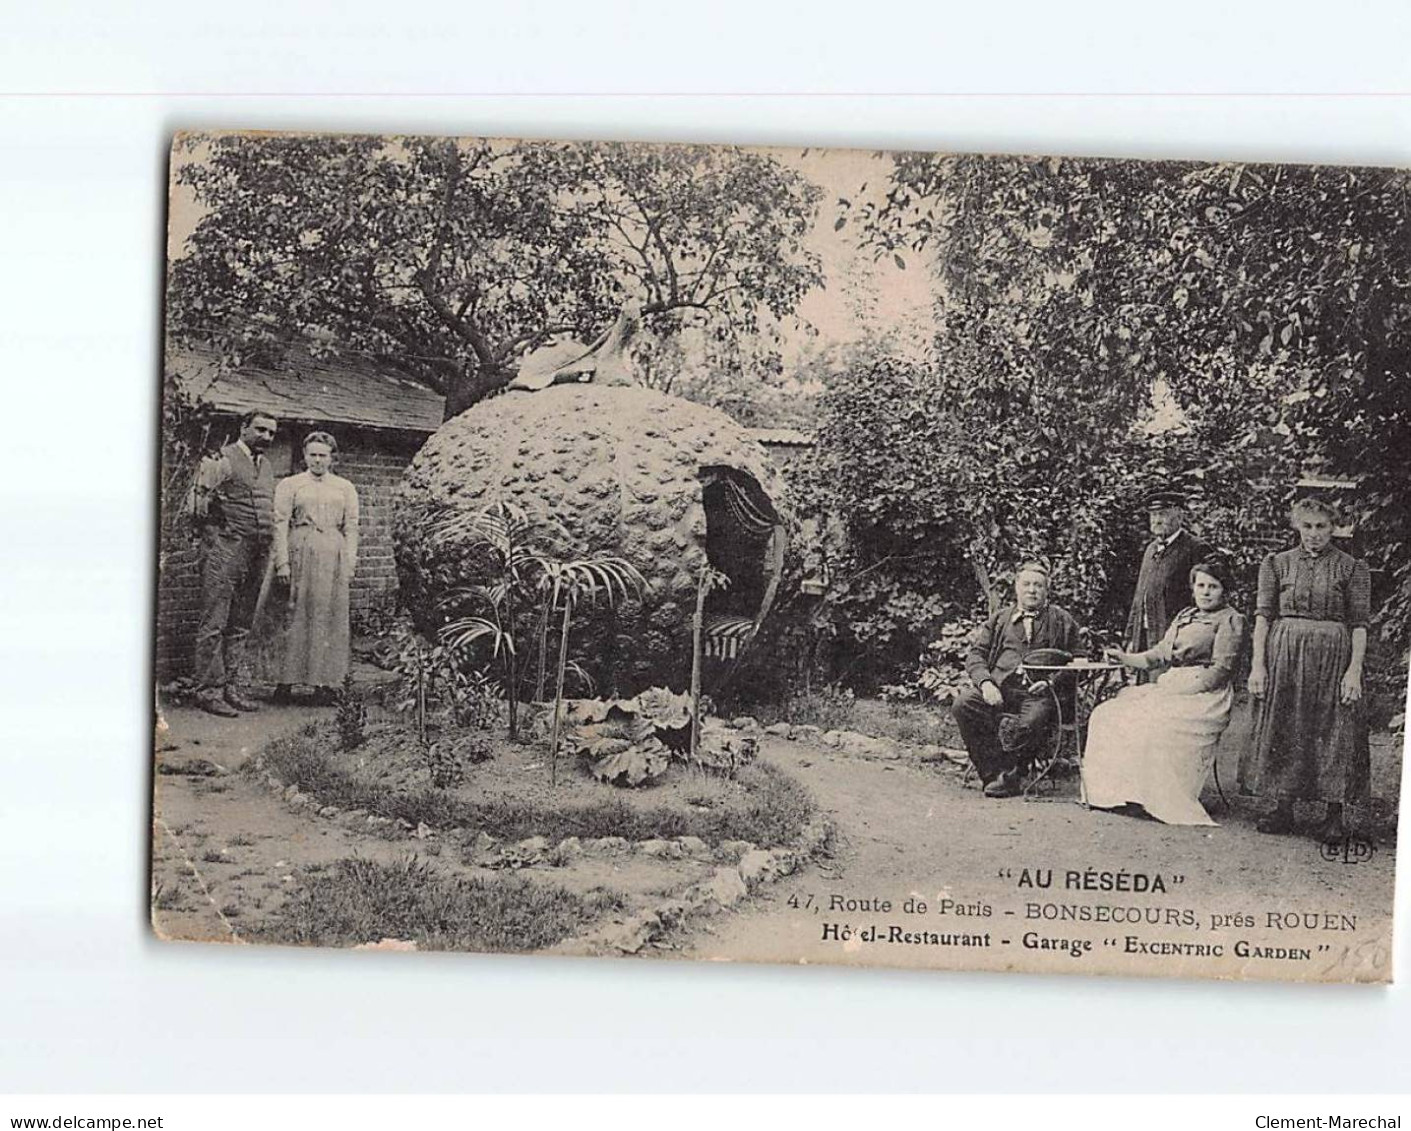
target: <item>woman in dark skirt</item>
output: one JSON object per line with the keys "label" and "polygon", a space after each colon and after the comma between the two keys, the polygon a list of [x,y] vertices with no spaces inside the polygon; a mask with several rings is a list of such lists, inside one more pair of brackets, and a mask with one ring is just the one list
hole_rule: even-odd
{"label": "woman in dark skirt", "polygon": [[1316,835],[1324,841],[1341,840],[1347,833],[1343,806],[1366,799],[1369,771],[1363,704],[1363,668],[1370,608],[1370,585],[1367,565],[1330,544],[1336,515],[1323,500],[1310,496],[1295,503],[1289,516],[1301,542],[1297,548],[1266,556],[1260,570],[1249,690],[1260,702],[1253,742],[1241,762],[1240,779],[1244,791],[1274,798],[1277,807],[1257,824],[1261,833],[1293,832],[1295,801],[1320,801],[1326,803],[1326,818]]}

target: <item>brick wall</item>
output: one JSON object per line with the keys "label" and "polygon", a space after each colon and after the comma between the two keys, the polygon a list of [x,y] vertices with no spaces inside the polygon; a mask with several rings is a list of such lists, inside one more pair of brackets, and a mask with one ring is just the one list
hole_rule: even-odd
{"label": "brick wall", "polygon": [[375,435],[344,453],[336,468],[337,473],[352,481],[358,490],[360,510],[358,564],[350,592],[351,614],[355,627],[370,611],[386,604],[388,595],[395,592],[397,584],[392,545],[392,497],[402,474],[421,442],[419,437],[411,445],[390,443],[388,437]]}
{"label": "brick wall", "polygon": [[[425,438],[420,435],[334,427],[325,429],[334,435],[340,445],[334,472],[350,480],[358,490],[360,509],[360,544],[358,565],[349,594],[354,631],[369,614],[393,602],[397,586],[391,539],[392,495],[402,473]],[[200,612],[199,560],[196,545],[180,519],[180,498],[168,502],[163,514],[159,569],[155,659],[158,679],[164,681],[188,674],[191,665],[194,631]],[[294,455],[311,426],[286,425],[269,454],[277,480],[295,469]]]}

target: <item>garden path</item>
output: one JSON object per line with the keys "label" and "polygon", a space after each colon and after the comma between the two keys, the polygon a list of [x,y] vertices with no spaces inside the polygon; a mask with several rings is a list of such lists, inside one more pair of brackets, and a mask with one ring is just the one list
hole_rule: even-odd
{"label": "garden path", "polygon": [[[291,807],[256,778],[237,771],[272,740],[334,713],[334,708],[270,707],[233,719],[219,718],[189,707],[166,706],[157,742],[152,851],[153,922],[159,935],[174,940],[248,942],[308,876],[352,856],[393,866],[410,854],[435,859],[445,875],[490,878],[507,874],[465,860],[455,842],[435,836],[423,840],[327,819]],[[654,906],[676,890],[709,877],[714,865],[690,859],[661,859],[635,854],[578,858],[570,868],[534,869],[534,879],[583,894],[604,886],[622,894],[635,909]]]}
{"label": "garden path", "polygon": [[[1155,903],[1195,911],[1202,926],[1190,932],[1168,931],[1165,936],[1212,942],[1211,914],[1252,915],[1263,925],[1266,910],[1352,909],[1358,912],[1361,927],[1390,936],[1393,849],[1383,848],[1371,861],[1354,866],[1323,860],[1317,845],[1304,838],[1261,836],[1246,814],[1215,812],[1219,828],[1183,828],[1085,808],[1074,802],[1074,787],[1037,799],[985,799],[952,765],[860,759],[834,750],[770,738],[762,755],[801,780],[840,828],[836,857],[762,889],[741,909],[700,924],[677,942],[676,956],[731,961],[834,963],[916,967],[969,962],[982,969],[1033,968],[1097,971],[1092,962],[1079,967],[1066,955],[1020,953],[1023,933],[1036,927],[1048,934],[1062,934],[1065,924],[1025,921],[1025,903],[1032,901],[1153,905],[1150,897],[1016,890],[1020,869],[1054,868],[1058,887],[1068,869],[1108,868],[1186,878]],[[906,929],[958,932],[989,931],[1010,941],[987,951],[941,954],[928,945],[863,946],[822,939],[825,923],[898,923]],[[829,910],[835,900],[889,900],[891,913]],[[931,912],[925,917],[899,912],[908,897],[926,901]],[[948,897],[957,905],[943,916],[935,912]],[[1274,976],[1268,968],[1249,970],[1250,975]],[[980,914],[959,915],[962,906]]]}
{"label": "garden path", "polygon": [[322,865],[353,854],[393,859],[404,848],[291,810],[237,769],[270,740],[316,718],[333,714],[331,708],[265,706],[261,711],[234,719],[219,718],[190,707],[173,706],[162,709],[166,727],[158,735],[156,767],[171,770],[202,769],[205,762],[220,768],[211,774],[157,773],[154,786],[153,877],[160,934],[188,940],[243,942],[243,926],[274,911],[294,885],[296,870]]}
{"label": "garden path", "polygon": [[[833,749],[768,737],[762,755],[805,783],[840,829],[836,855],[763,889],[739,910],[694,923],[659,954],[715,960],[918,966],[957,961],[923,946],[859,947],[821,940],[822,923],[876,921],[943,931],[989,931],[1012,939],[1005,947],[971,954],[978,969],[1013,966],[1021,934],[1035,927],[1061,934],[1065,925],[1023,921],[1026,901],[1139,903],[1134,897],[1020,893],[1005,869],[1052,868],[1057,874],[1099,866],[1186,877],[1162,905],[1196,909],[1203,925],[1188,937],[1207,939],[1210,914],[1263,916],[1266,910],[1352,909],[1373,933],[1390,922],[1393,851],[1384,846],[1371,861],[1353,867],[1321,858],[1317,846],[1302,838],[1267,838],[1254,831],[1248,812],[1215,812],[1218,828],[1179,828],[1086,809],[1072,802],[1072,788],[1031,801],[986,799],[950,764],[859,758]],[[179,706],[165,712],[170,729],[159,743],[158,765],[212,762],[229,772],[198,776],[157,774],[153,879],[170,901],[159,914],[166,935],[231,942],[278,906],[297,872],[355,854],[394,861],[408,846],[294,812],[236,769],[270,739],[332,709],[270,708],[238,720],[219,719]],[[1395,750],[1379,743],[1378,795],[1396,797]],[[889,900],[893,910],[882,914],[827,910],[835,895],[841,900]],[[1023,954],[1029,968],[1086,969],[1067,956]],[[907,898],[924,899],[932,910],[925,919],[895,913]],[[1227,791],[1233,778],[1229,749],[1221,758]],[[934,913],[947,897],[955,902],[945,917]],[[961,906],[983,913],[961,916]]]}

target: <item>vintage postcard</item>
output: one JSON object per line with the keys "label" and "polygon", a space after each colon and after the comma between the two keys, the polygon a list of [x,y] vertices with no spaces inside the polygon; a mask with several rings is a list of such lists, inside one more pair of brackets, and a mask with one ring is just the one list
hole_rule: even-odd
{"label": "vintage postcard", "polygon": [[348,135],[194,133],[176,137],[171,162],[165,333],[151,915],[161,938],[234,943],[1325,982],[1388,982],[1411,601],[1411,255],[1407,172],[1398,169]]}

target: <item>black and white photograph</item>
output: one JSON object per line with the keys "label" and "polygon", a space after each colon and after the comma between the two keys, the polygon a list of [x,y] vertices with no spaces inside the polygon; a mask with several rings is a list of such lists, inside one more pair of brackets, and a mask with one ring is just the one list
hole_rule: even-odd
{"label": "black and white photograph", "polygon": [[1411,237],[1411,173],[1384,167],[358,134],[180,131],[171,143],[162,363],[150,919],[160,939],[230,944],[1308,982],[1388,983],[1411,611]]}

